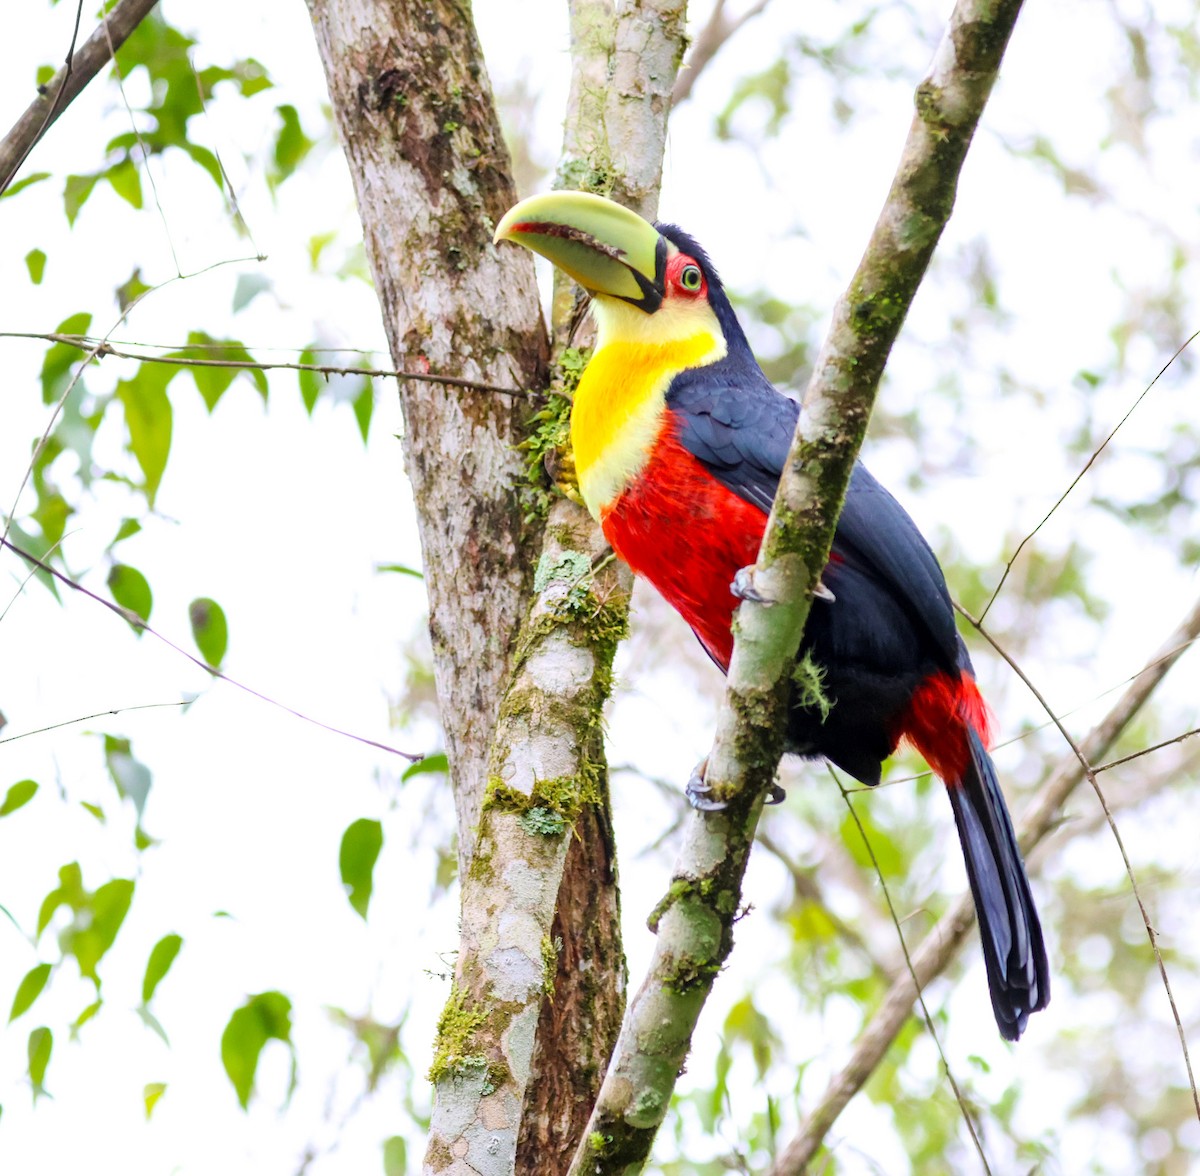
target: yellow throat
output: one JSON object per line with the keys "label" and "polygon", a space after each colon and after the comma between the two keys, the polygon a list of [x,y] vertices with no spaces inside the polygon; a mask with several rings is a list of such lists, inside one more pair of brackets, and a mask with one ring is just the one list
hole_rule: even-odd
{"label": "yellow throat", "polygon": [[652,316],[619,300],[596,297],[592,306],[598,329],[596,350],[576,389],[571,416],[571,438],[580,491],[592,515],[599,518],[601,510],[615,501],[648,461],[661,426],[667,389],[677,373],[714,362],[726,355],[726,345],[716,317],[706,303],[675,308],[666,303]]}

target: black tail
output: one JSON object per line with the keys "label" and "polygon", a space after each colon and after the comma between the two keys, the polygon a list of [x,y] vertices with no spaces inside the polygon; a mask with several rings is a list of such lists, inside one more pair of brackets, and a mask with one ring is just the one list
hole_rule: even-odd
{"label": "black tail", "polygon": [[947,782],[977,915],[992,1004],[1002,1038],[1015,1041],[1025,1029],[1029,1014],[1045,1007],[1049,1000],[1049,971],[1041,927],[1010,818],[990,758],[976,732],[968,725],[970,760],[960,782]]}

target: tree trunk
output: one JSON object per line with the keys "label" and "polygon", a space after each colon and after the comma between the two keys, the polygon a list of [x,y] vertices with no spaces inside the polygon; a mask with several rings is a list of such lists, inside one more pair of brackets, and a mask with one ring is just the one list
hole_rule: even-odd
{"label": "tree trunk", "polygon": [[[548,350],[531,258],[521,249],[497,250],[490,240],[495,223],[517,197],[469,7],[450,0],[435,0],[417,5],[369,0],[311,0],[309,5],[339,133],[355,185],[365,243],[396,368],[465,376],[520,390],[546,387]],[[528,524],[518,493],[524,471],[516,447],[532,409],[525,398],[401,382],[406,466],[416,500],[429,599],[435,678],[457,807],[460,877],[469,866],[501,691],[509,673],[513,639],[529,605],[533,560],[541,530]]]}

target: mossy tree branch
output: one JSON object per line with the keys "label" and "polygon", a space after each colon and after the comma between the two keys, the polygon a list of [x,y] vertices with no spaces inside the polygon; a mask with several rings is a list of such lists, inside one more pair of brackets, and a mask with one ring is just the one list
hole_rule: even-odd
{"label": "mossy tree branch", "polygon": [[[463,881],[463,927],[454,988],[442,1020],[434,1077],[437,1096],[425,1170],[550,1173],[564,1171],[592,1103],[619,1024],[625,983],[600,722],[617,638],[625,631],[630,583],[627,571],[610,559],[601,533],[585,511],[564,497],[551,502],[531,607],[500,712],[476,854]],[[682,53],[685,0],[644,0],[624,5],[618,17],[610,0],[577,0],[572,6],[573,81],[559,182],[600,191],[652,212],[660,179],[670,91]],[[561,354],[568,341],[571,298],[555,301],[556,389],[569,395],[572,381]]]}
{"label": "mossy tree branch", "polygon": [[[839,1114],[874,1071],[912,1013],[918,990],[907,970],[895,979],[882,1001],[860,1034],[851,1057],[835,1076],[770,1171],[770,1176],[799,1176],[807,1171]],[[1172,635],[1152,657],[1109,712],[1078,745],[1087,763],[1098,763],[1137,714],[1181,655],[1200,637],[1200,601],[1196,602]],[[1032,873],[1036,873],[1037,861],[1028,855],[1058,827],[1061,810],[1071,793],[1088,776],[1079,758],[1073,752],[1067,754],[1038,791],[1017,827],[1018,838]],[[973,902],[966,892],[944,913],[910,958],[917,981],[924,988],[949,965],[961,947],[975,921]]]}
{"label": "mossy tree branch", "polygon": [[929,74],[916,91],[916,112],[891,190],[858,270],[834,311],[831,329],[818,357],[753,576],[757,591],[774,605],[742,604],[735,621],[735,647],[707,778],[716,796],[729,802],[724,812],[694,815],[687,824],[672,886],[656,914],[657,943],[649,973],[629,1006],[616,1051],[586,1133],[571,1167],[574,1175],[639,1171],[667,1109],[700,1011],[731,946],[742,878],[766,788],[771,784],[781,752],[789,678],[811,599],[830,549],[836,522],[888,355],[953,207],[958,176],[1020,8],[1020,0],[959,0]]}

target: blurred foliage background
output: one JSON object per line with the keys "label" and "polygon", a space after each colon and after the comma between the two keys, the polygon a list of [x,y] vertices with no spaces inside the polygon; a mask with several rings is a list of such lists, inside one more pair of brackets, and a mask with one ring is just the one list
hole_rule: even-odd
{"label": "blurred foliage background", "polygon": [[[428,1119],[427,1053],[455,942],[454,820],[438,755],[415,767],[278,714],[189,664],[151,635],[6,554],[0,603],[0,737],[8,779],[0,779],[0,991],[13,994],[0,1069],[0,1156],[17,1171],[125,1149],[128,1171],[407,1171]],[[1140,402],[1140,395],[1200,324],[1196,277],[1200,236],[1200,41],[1195,0],[1066,2],[1025,13],[961,184],[957,212],[890,364],[866,459],[908,506],[944,561],[953,593],[1023,668],[1075,736],[1087,731],[1196,595],[1200,414],[1194,351],[1184,350]],[[388,380],[105,358],[85,368],[73,346],[0,337],[10,389],[0,441],[0,497],[7,537],[253,688],[335,725],[413,752],[439,748],[415,534],[395,436],[402,427]],[[87,336],[145,356],[388,367],[353,204],[303,12],[217,2],[202,13],[168,1],[137,30],[108,72],[61,118],[0,202],[1,331]],[[904,959],[879,876],[914,943],[963,886],[947,804],[914,758],[899,757],[876,794],[846,793],[821,765],[787,765],[788,804],[770,811],[746,886],[751,905],[655,1154],[660,1173],[762,1172],[828,1083]],[[661,210],[702,239],[725,277],[769,376],[800,392],[829,308],[858,258],[891,176],[918,82],[940,37],[943,5],[774,1],[730,36],[674,111]],[[997,1040],[975,951],[925,995],[954,1075],[977,1113],[993,1171],[1186,1174],[1200,1138],[1178,1037],[1121,860],[1092,793],[1081,790],[1033,865],[1054,968],[1055,998],[1015,1049]],[[641,589],[609,722],[630,967],[636,977],[650,950],[644,919],[666,883],[687,769],[707,749],[719,679],[683,625]],[[1184,741],[1100,776],[1129,847],[1189,1035],[1200,1025],[1194,745]],[[915,1019],[830,1135],[823,1172],[970,1172],[977,1164],[932,1041]],[[554,169],[567,70],[564,6],[539,0],[513,29],[510,6],[479,0],[476,14],[523,192],[546,185]],[[999,766],[1015,815],[1068,749],[1007,665],[967,634],[1000,730]],[[16,114],[65,53],[74,13],[55,3],[23,13],[5,48],[4,108]],[[1197,670],[1185,659],[1113,754],[1128,754],[1196,727]],[[1030,542],[1022,545],[1133,406],[1137,407]]]}

